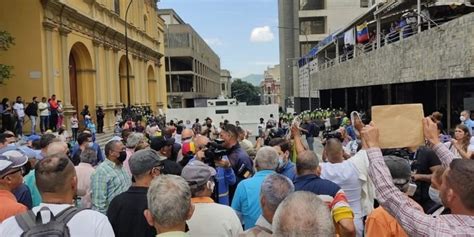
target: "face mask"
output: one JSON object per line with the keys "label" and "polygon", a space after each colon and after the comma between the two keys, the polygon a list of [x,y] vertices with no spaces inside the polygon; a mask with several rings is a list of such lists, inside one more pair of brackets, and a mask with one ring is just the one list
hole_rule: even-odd
{"label": "face mask", "polygon": [[442,203],[441,199],[439,195],[439,191],[430,186],[429,189],[429,196],[431,200],[440,205],[442,205]]}
{"label": "face mask", "polygon": [[460,116],[460,121],[462,122],[466,121],[466,118],[464,116]]}
{"label": "face mask", "polygon": [[14,143],[10,143],[6,146],[9,147],[14,147],[17,145]]}
{"label": "face mask", "polygon": [[127,153],[125,151],[121,151],[119,156],[118,159],[122,164],[126,159],[127,157]]}
{"label": "face mask", "polygon": [[88,145],[89,148],[93,148],[94,144],[93,142],[90,142]]}

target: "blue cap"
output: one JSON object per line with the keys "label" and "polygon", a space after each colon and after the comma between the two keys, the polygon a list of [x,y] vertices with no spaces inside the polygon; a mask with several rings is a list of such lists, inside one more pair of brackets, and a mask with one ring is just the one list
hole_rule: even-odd
{"label": "blue cap", "polygon": [[41,136],[34,134],[29,136],[28,136],[26,140],[26,141],[30,142],[28,141],[36,141],[41,139]]}

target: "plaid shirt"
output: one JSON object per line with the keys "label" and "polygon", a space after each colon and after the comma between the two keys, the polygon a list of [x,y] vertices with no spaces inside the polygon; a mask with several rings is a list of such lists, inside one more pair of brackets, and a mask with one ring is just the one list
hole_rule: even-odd
{"label": "plaid shirt", "polygon": [[[389,212],[392,216],[396,218],[398,222],[404,229],[409,236],[472,236],[474,232],[474,216],[458,215],[451,214],[449,215],[442,215],[436,218],[426,214],[418,209],[393,183],[390,173],[385,163],[380,148],[372,148],[367,151],[368,153],[370,164],[369,174],[374,183],[376,190],[376,195],[377,199],[383,208]],[[434,145],[434,150],[442,162],[443,166],[448,166],[454,157],[443,144]]]}
{"label": "plaid shirt", "polygon": [[114,163],[108,159],[105,159],[95,170],[91,177],[92,203],[92,209],[100,212],[106,215],[106,212],[110,203],[114,197],[128,190],[131,185],[131,177],[125,170],[123,166],[119,166]]}

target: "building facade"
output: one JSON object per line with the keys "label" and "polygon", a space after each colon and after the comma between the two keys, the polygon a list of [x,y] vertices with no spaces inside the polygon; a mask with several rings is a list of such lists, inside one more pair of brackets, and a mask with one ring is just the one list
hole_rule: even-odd
{"label": "building facade", "polygon": [[260,83],[261,95],[261,104],[264,105],[273,104],[277,104],[280,106],[282,106],[280,82],[280,70],[279,65],[274,66],[276,67],[269,67],[264,73],[264,80]]}
{"label": "building facade", "polygon": [[89,110],[94,118],[96,108],[100,106],[105,110],[105,129],[114,128],[114,111],[122,108],[128,102],[126,68],[129,64],[130,92],[130,100],[132,106],[150,106],[153,111],[164,108],[167,103],[164,75],[164,54],[163,35],[164,23],[157,15],[157,2],[153,0],[136,0],[131,4],[128,14],[128,40],[129,58],[125,57],[125,12],[128,1],[108,0],[19,0],[17,1],[1,1],[0,6],[0,29],[10,32],[15,39],[15,45],[7,51],[0,54],[0,60],[5,64],[13,66],[14,78],[6,81],[6,85],[0,87],[0,94],[11,99],[21,95],[28,103],[33,96],[48,97],[55,94],[63,103],[67,120],[64,124],[69,125],[68,119],[73,112],[80,112],[85,105],[89,105]]}
{"label": "building facade", "polygon": [[453,8],[450,3],[445,5],[434,2],[423,4],[420,8],[424,16],[418,24],[416,19],[411,23],[394,30],[392,26],[408,20],[410,15],[405,14],[416,9],[416,1],[398,2],[394,1],[380,5],[379,7],[356,19],[340,33],[342,35],[364,22],[373,22],[367,25],[369,32],[374,32],[373,40],[358,44],[351,51],[341,49],[347,43],[337,34],[333,41],[314,55],[309,63],[301,67],[302,77],[308,78],[306,71],[310,71],[311,90],[321,92],[321,107],[326,108],[342,108],[348,111],[366,111],[368,115],[372,106],[376,105],[418,103],[422,104],[426,116],[437,110],[444,114],[443,120],[444,128],[452,128],[459,123],[459,116],[462,110],[474,110],[474,40],[471,35],[474,30],[474,11],[471,7],[460,4]]}
{"label": "building facade", "polygon": [[175,108],[200,107],[205,99],[216,98],[220,95],[220,58],[189,24],[186,24],[177,14],[173,9],[161,9],[157,12],[164,20],[166,25],[165,34],[166,78],[168,97],[168,107]]}
{"label": "building facade", "polygon": [[221,80],[220,78],[221,86],[221,96],[225,98],[231,98],[231,87],[232,81],[231,79],[232,77],[229,71],[227,70],[221,70]]}
{"label": "building facade", "polygon": [[[278,0],[279,16],[279,20],[280,68],[282,92],[282,98],[286,98],[284,102],[285,107],[294,103],[296,111],[308,109],[308,103],[302,102],[308,100],[309,95],[300,95],[299,90],[299,79],[298,61],[312,49],[328,36],[347,24],[352,20],[366,11],[379,0],[341,0],[337,1],[323,0]],[[313,99],[312,102],[317,103],[318,99]]]}

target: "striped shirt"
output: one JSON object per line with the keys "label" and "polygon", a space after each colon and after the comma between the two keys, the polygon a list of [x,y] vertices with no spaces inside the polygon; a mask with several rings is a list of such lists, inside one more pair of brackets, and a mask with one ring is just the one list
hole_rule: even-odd
{"label": "striped shirt", "polygon": [[[380,148],[372,148],[367,151],[370,163],[369,174],[375,185],[377,199],[383,208],[389,212],[400,224],[409,236],[436,236],[440,237],[447,236],[471,236],[474,231],[474,216],[460,215],[451,214],[438,216],[437,218],[426,214],[417,208],[414,203],[409,201],[409,197],[405,196],[393,183],[390,173],[385,163]],[[448,166],[450,162],[454,159],[454,155],[441,143],[434,146],[433,149],[444,166]]]}
{"label": "striped shirt", "polygon": [[128,190],[131,185],[131,177],[125,170],[122,165],[117,165],[113,162],[106,158],[95,170],[91,177],[92,203],[92,209],[100,212],[105,214],[111,201],[112,201],[114,197]]}

